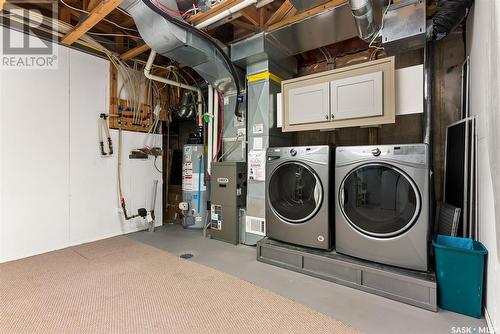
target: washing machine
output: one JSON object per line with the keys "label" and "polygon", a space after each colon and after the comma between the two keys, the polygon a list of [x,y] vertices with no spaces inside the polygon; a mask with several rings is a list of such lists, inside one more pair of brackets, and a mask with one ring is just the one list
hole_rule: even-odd
{"label": "washing machine", "polygon": [[430,232],[429,201],[429,181],[430,175],[428,146],[424,144],[400,145],[341,147],[336,148],[335,167],[335,186],[337,197],[335,208],[335,235],[336,252],[385,264],[422,271],[428,270],[428,249]]}
{"label": "washing machine", "polygon": [[332,222],[333,211],[330,181],[334,184],[331,175],[332,166],[331,164],[333,153],[329,146],[310,146],[306,147],[291,147],[269,148],[266,155],[266,219],[267,225],[266,236],[273,239],[298,245],[322,249],[331,249],[333,242],[333,226]]}

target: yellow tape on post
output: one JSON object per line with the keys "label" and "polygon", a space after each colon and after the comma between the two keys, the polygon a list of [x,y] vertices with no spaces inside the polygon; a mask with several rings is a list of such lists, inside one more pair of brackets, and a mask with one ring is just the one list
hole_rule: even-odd
{"label": "yellow tape on post", "polygon": [[266,80],[269,79],[274,81],[280,85],[283,80],[283,79],[276,75],[270,72],[266,71],[265,72],[261,72],[256,74],[250,75],[247,78],[247,79],[249,83],[258,81],[262,80]]}

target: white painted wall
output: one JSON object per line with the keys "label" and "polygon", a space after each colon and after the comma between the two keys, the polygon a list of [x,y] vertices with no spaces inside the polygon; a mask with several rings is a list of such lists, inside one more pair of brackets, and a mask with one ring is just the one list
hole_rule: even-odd
{"label": "white painted wall", "polygon": [[470,114],[477,116],[478,132],[478,178],[479,194],[478,199],[479,211],[479,238],[488,250],[486,284],[486,304],[487,312],[486,316],[490,327],[500,334],[500,190],[500,76],[500,2],[496,0],[477,0],[467,22],[467,50],[471,61]]}
{"label": "white painted wall", "polygon": [[[58,70],[0,70],[0,262],[7,261],[146,228],[141,218],[126,222],[120,213],[117,189],[117,155],[101,158],[98,143],[98,118],[100,113],[108,111],[109,91],[109,61],[64,47],[58,46]],[[124,193],[130,213],[135,213],[140,206],[150,209],[151,194],[153,179],[159,180],[157,201],[155,211],[158,223],[162,221],[161,198],[161,174],[154,169],[152,160],[142,161],[128,160],[128,151],[143,146],[145,134],[123,132],[123,171]],[[118,140],[117,131],[111,131],[116,152]]]}

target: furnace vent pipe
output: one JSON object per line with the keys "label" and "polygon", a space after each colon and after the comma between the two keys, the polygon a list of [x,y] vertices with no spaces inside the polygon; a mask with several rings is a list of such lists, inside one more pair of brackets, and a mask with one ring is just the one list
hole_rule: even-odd
{"label": "furnace vent pipe", "polygon": [[371,0],[349,0],[349,5],[351,9],[355,22],[358,34],[360,38],[366,41],[370,41],[378,30],[374,22],[373,9],[372,5]]}
{"label": "furnace vent pipe", "polygon": [[151,50],[148,60],[144,69],[144,73],[145,77],[151,80],[161,82],[173,86],[197,92],[197,98],[198,120],[198,125],[201,126],[203,125],[202,119],[203,115],[202,96],[202,92],[199,88],[168,79],[158,76],[151,74],[151,70],[154,60],[156,56],[156,51]]}

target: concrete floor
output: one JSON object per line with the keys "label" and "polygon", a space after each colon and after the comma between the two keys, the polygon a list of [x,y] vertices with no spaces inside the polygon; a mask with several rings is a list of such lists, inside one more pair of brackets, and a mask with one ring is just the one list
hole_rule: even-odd
{"label": "concrete floor", "polygon": [[256,261],[256,248],[242,245],[236,246],[202,237],[201,231],[185,230],[178,225],[167,225],[157,229],[155,233],[150,233],[146,231],[129,234],[129,237],[174,254],[180,254],[186,252],[194,254],[192,261],[205,265],[230,274],[303,304],[366,333],[452,333],[454,327],[487,327],[484,319],[477,319],[442,310],[436,313],[326,281]]}

